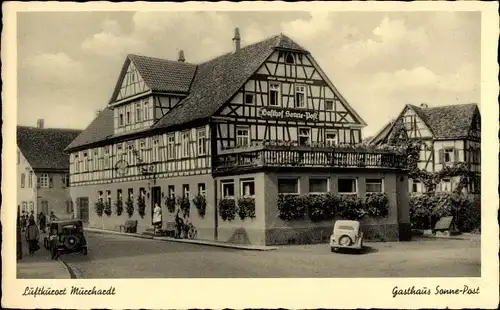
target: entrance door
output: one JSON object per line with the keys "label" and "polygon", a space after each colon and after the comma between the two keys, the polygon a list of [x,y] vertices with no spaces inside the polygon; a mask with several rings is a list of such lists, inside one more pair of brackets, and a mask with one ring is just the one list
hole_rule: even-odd
{"label": "entrance door", "polygon": [[154,209],[156,202],[161,208],[161,187],[159,186],[155,187],[152,187],[151,192],[151,223],[153,223],[153,219]]}
{"label": "entrance door", "polygon": [[79,197],[77,200],[77,204],[78,204],[77,208],[79,209],[79,217],[82,222],[87,223],[89,222],[89,201],[88,197]]}

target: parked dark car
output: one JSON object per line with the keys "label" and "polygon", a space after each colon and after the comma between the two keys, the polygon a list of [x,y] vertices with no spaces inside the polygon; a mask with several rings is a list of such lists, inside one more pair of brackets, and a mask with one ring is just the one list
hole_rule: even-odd
{"label": "parked dark car", "polygon": [[[61,254],[74,253],[82,253],[83,255],[87,255],[88,248],[87,247],[87,241],[84,234],[83,223],[81,220],[65,220],[63,221],[55,221],[50,224],[49,231],[50,235],[51,234],[56,231],[57,235],[55,237],[57,256]],[[46,249],[50,250],[50,236],[44,238],[44,245]]]}

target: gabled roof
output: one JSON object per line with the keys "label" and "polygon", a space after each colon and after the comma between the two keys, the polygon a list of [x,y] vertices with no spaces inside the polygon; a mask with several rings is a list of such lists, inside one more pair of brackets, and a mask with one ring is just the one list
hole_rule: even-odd
{"label": "gabled roof", "polygon": [[20,150],[33,169],[62,170],[69,170],[69,160],[68,155],[64,154],[63,151],[69,143],[75,139],[81,132],[81,130],[44,128],[44,129],[35,127],[19,126],[17,128],[17,144]]}
{"label": "gabled roof", "polygon": [[428,127],[431,131],[435,139],[458,139],[468,137],[471,127],[474,115],[479,114],[479,110],[477,104],[472,103],[468,104],[464,104],[435,107],[418,107],[413,105],[409,105]]}
{"label": "gabled roof", "polygon": [[95,142],[104,140],[110,137],[114,134],[114,127],[113,110],[107,107],[97,115],[97,117],[90,123],[88,127],[84,130],[73,140],[68,144],[66,149],[69,149],[89,144]]}
{"label": "gabled roof", "polygon": [[396,121],[392,121],[385,125],[374,138],[371,139],[370,144],[376,144],[385,140],[392,131],[396,122],[402,117],[406,109],[412,109],[428,128],[431,132],[434,139],[460,139],[467,138],[475,115],[479,115],[479,107],[474,103],[467,104],[451,105],[435,107],[416,107],[418,106],[408,104],[402,111]]}
{"label": "gabled roof", "polygon": [[118,81],[113,92],[110,102],[114,101],[119,91],[128,67],[131,61],[134,64],[137,70],[150,90],[154,92],[179,93],[189,93],[190,85],[194,77],[197,66],[194,64],[157,58],[149,57],[138,55],[129,54],[124,64]]}
{"label": "gabled roof", "polygon": [[153,127],[158,128],[173,126],[208,117],[212,115],[234,95],[274,51],[275,48],[280,48],[308,52],[282,33],[263,41],[242,48],[239,52],[226,54],[199,65],[191,89],[190,94],[183,100],[172,110],[156,123]]}

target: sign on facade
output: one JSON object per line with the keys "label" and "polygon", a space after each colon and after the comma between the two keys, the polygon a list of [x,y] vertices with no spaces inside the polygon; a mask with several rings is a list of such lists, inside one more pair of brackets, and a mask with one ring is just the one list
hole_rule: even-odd
{"label": "sign on facade", "polygon": [[291,120],[312,121],[317,122],[319,119],[319,113],[315,111],[293,110],[289,109],[267,108],[261,108],[259,112],[259,116],[263,119]]}

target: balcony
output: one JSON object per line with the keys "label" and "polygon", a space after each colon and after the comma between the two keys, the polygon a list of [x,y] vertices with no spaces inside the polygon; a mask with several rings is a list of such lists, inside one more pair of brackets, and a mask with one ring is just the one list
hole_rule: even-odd
{"label": "balcony", "polygon": [[324,145],[300,146],[289,143],[267,141],[262,143],[252,145],[247,147],[224,150],[215,156],[213,170],[214,173],[220,173],[243,170],[250,170],[267,167],[300,167],[323,168],[366,168],[389,169],[404,169],[406,164],[407,156],[399,150],[387,147],[383,148],[379,147],[361,146],[330,146]]}

